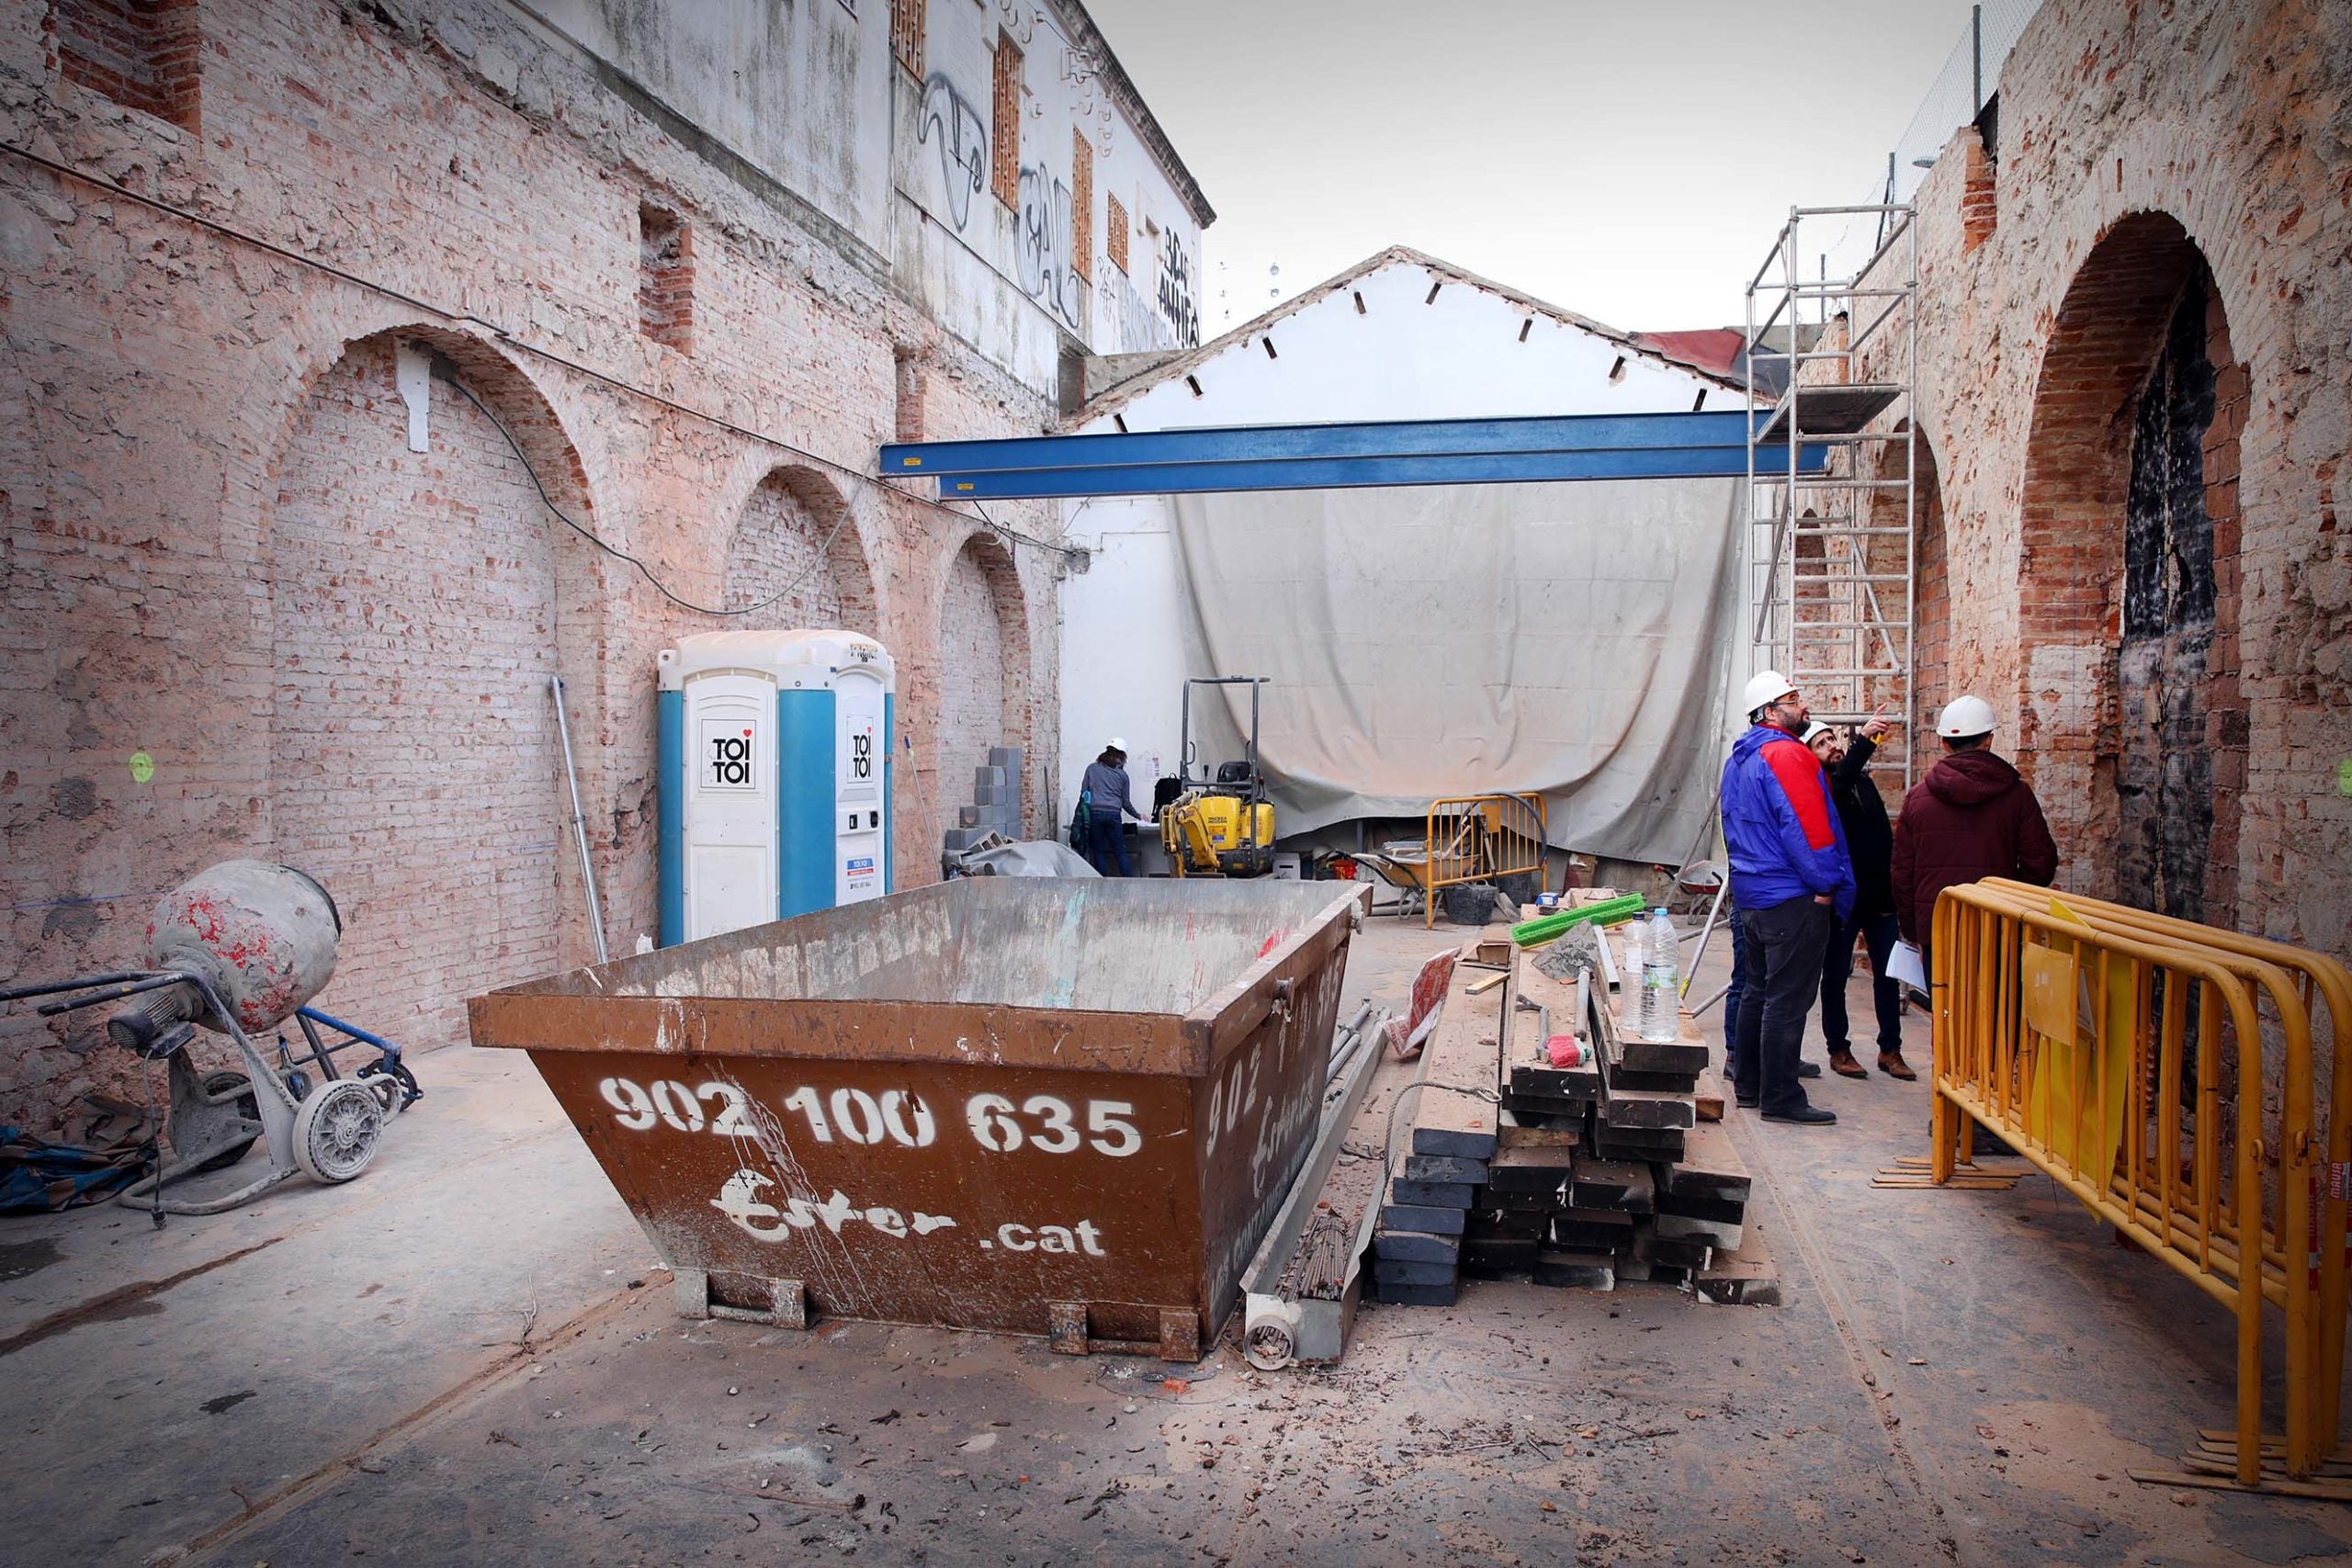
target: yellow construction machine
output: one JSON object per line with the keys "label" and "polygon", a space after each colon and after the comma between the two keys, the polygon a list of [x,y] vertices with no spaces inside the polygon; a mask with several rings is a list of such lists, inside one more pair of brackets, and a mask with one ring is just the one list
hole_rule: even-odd
{"label": "yellow construction machine", "polygon": [[[1162,784],[1175,785],[1175,794],[1162,805],[1159,818],[1163,844],[1174,876],[1257,876],[1272,870],[1275,818],[1259,765],[1259,713],[1262,677],[1188,678],[1183,692],[1182,743],[1177,777]],[[1250,688],[1250,721],[1246,759],[1216,765],[1195,764],[1189,725],[1192,687],[1247,685]]]}

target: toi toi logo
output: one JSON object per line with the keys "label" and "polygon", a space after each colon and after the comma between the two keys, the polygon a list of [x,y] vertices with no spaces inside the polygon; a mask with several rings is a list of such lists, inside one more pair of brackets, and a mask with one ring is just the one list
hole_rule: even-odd
{"label": "toi toi logo", "polygon": [[[150,783],[154,775],[155,765],[151,755],[142,750],[132,754],[129,760],[129,770],[135,784],[143,784]],[[2346,768],[2352,770],[2352,761],[2347,761]],[[2347,788],[2346,793],[2352,793],[2352,788]]]}
{"label": "toi toi logo", "polygon": [[710,761],[713,782],[723,784],[747,785],[752,783],[752,732],[747,729],[741,737],[717,736],[712,738]]}

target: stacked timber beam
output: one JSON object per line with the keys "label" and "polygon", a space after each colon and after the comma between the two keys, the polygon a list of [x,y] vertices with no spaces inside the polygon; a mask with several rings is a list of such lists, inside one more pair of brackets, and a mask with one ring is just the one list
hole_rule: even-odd
{"label": "stacked timber beam", "polygon": [[[1537,968],[1532,952],[1516,956],[1507,985],[1474,997],[1456,981],[1432,1038],[1426,1078],[1402,1158],[1394,1163],[1375,1242],[1375,1283],[1381,1301],[1451,1304],[1462,1275],[1602,1290],[1639,1280],[1686,1285],[1709,1301],[1760,1299],[1753,1282],[1768,1269],[1747,1231],[1750,1178],[1724,1128],[1707,1045],[1687,1015],[1676,1042],[1638,1041],[1622,1032],[1604,985],[1586,995]],[[1431,1089],[1491,1086],[1491,1099]]]}
{"label": "stacked timber beam", "polygon": [[[1374,1285],[1379,1301],[1404,1304],[1452,1304],[1455,1301],[1466,1218],[1488,1180],[1488,1165],[1498,1152],[1495,1071],[1510,986],[1487,984],[1481,971],[1458,969],[1423,1055],[1422,1073],[1398,1115],[1410,1118],[1409,1132],[1393,1144],[1387,1187],[1374,1239]],[[1487,942],[1464,948],[1465,958],[1482,947],[1508,954],[1507,928],[1490,929]],[[1500,950],[1491,948],[1496,930],[1505,931]]]}

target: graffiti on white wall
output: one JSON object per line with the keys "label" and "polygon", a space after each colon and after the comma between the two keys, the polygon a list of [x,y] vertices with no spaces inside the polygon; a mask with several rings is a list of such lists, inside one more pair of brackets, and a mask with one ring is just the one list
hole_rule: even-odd
{"label": "graffiti on white wall", "polygon": [[1114,265],[1102,266],[1097,286],[1094,324],[1099,352],[1132,353],[1181,347],[1172,330],[1155,307]]}
{"label": "graffiti on white wall", "polygon": [[1192,347],[1199,344],[1199,319],[1193,264],[1174,229],[1164,230],[1158,254],[1159,276],[1158,290],[1159,310],[1170,327],[1180,346]]}
{"label": "graffiti on white wall", "polygon": [[961,93],[944,73],[933,73],[927,79],[917,124],[918,144],[935,144],[943,189],[950,216],[959,232],[968,224],[972,197],[984,187],[989,158],[989,124],[977,103]]}
{"label": "graffiti on white wall", "polygon": [[1042,165],[1024,165],[1019,174],[1020,208],[1017,225],[1017,278],[1023,288],[1074,330],[1080,326],[1083,287],[1072,265],[1073,204],[1070,190]]}

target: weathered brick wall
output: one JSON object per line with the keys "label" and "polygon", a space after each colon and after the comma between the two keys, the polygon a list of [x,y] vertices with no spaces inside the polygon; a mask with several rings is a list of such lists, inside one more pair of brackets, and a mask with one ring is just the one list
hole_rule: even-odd
{"label": "weathered brick wall", "polygon": [[[458,1038],[463,996],[589,956],[545,679],[561,674],[614,946],[654,927],[653,654],[670,639],[718,623],[665,603],[631,566],[599,554],[537,505],[534,475],[566,513],[698,604],[799,571],[841,523],[798,611],[876,632],[901,660],[903,723],[926,779],[941,774],[935,691],[948,580],[976,525],[861,479],[900,422],[901,357],[919,361],[922,420],[933,434],[1035,433],[1051,419],[1050,389],[1019,383],[922,315],[879,258],[776,189],[704,160],[577,59],[487,2],[348,9],[320,0],[207,0],[199,111],[171,124],[67,76],[42,6],[0,7],[0,132],[43,156],[380,287],[367,287],[1,153],[0,601],[0,825],[9,979],[136,963],[153,894],[228,855],[300,859],[323,870],[353,928],[327,1008],[422,1047]],[[1054,553],[1021,546],[987,580],[1004,648],[1006,731],[1035,750],[1051,745]],[[0,1120],[52,1126],[83,1091],[128,1084],[120,1054],[15,1010],[0,1020]],[[642,214],[649,203],[684,223],[692,309],[659,298],[663,342],[647,334]],[[429,451],[412,454],[391,362],[398,343],[433,348]],[[937,845],[902,773],[897,823],[900,883],[935,876]],[[1030,536],[1056,530],[1051,508],[1007,506],[997,518]],[[459,384],[514,433],[526,466]]]}
{"label": "weathered brick wall", "polygon": [[1990,213],[1983,207],[1984,151],[1974,130],[1962,131],[1920,188],[1919,418],[1939,460],[1948,615],[1924,641],[1943,661],[1921,684],[1984,694],[2002,720],[1996,745],[2027,767],[2063,844],[2065,886],[2110,892],[2120,716],[2116,685],[2124,505],[2135,402],[2192,270],[2209,268],[2218,294],[2209,348],[2222,375],[2205,474],[2223,605],[2216,640],[2234,639],[2234,672],[2205,694],[2213,726],[2216,854],[2227,848],[2224,807],[2234,807],[2236,887],[2209,900],[2246,929],[2352,954],[2352,795],[2338,786],[2338,763],[2352,754],[2352,564],[2338,538],[2336,493],[2352,414],[2345,322],[2352,320],[2352,8],[2318,0],[2151,5],[2121,0],[2050,0],[2025,33],[2002,78]]}

